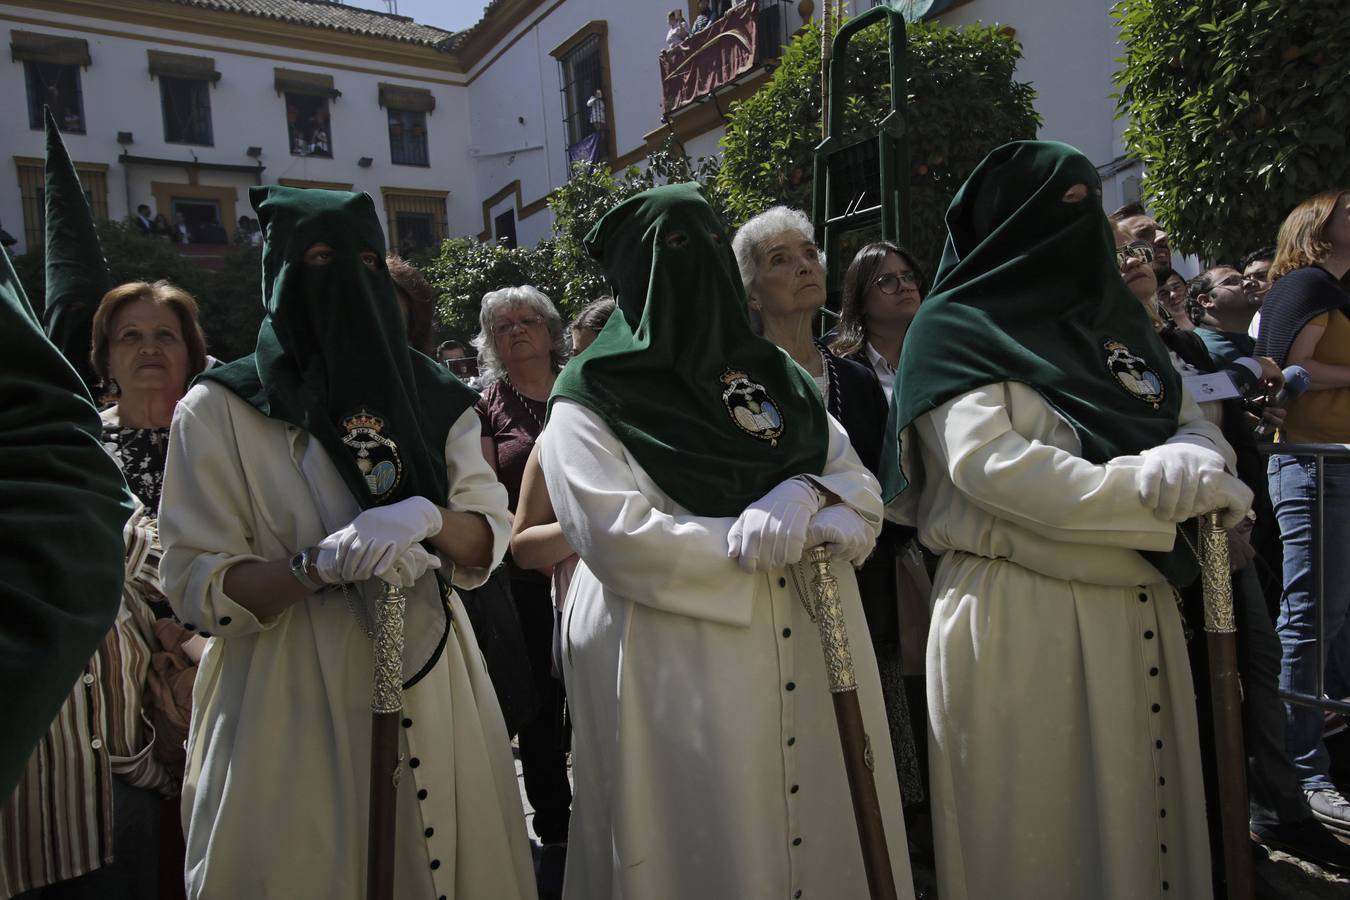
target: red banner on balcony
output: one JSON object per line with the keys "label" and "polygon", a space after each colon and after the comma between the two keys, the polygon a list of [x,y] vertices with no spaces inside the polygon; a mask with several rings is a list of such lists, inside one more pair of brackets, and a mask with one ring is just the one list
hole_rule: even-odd
{"label": "red banner on balcony", "polygon": [[660,65],[663,89],[663,108],[668,114],[755,67],[758,3],[744,2],[738,4],[703,31],[693,35],[661,56]]}

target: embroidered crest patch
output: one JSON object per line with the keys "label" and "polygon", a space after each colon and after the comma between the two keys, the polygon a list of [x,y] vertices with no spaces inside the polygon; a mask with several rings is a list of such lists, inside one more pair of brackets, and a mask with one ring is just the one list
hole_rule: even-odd
{"label": "embroidered crest patch", "polygon": [[1117,341],[1109,339],[1103,343],[1106,354],[1105,360],[1108,370],[1127,393],[1158,409],[1166,391],[1158,374],[1152,370],[1142,358],[1134,354],[1124,345]]}
{"label": "embroidered crest patch", "polygon": [[722,400],[732,420],[740,429],[756,438],[767,441],[774,446],[783,433],[784,425],[780,409],[768,395],[763,386],[750,380],[747,374],[741,371],[728,369],[720,377],[721,382],[726,386],[722,394]]}
{"label": "embroidered crest patch", "polygon": [[342,443],[352,450],[358,467],[373,498],[379,500],[388,495],[399,483],[403,474],[401,457],[396,443],[383,433],[385,422],[362,407],[356,413],[341,422],[344,433],[341,439]]}

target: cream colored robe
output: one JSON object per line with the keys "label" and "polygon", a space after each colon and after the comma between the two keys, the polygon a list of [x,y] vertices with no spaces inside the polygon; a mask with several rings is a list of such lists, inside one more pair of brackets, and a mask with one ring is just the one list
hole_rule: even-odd
{"label": "cream colored robe", "polygon": [[[932,801],[940,895],[945,900],[1116,900],[1211,897],[1211,876],[1192,681],[1174,593],[1137,551],[1170,549],[1176,526],[1156,518],[1140,501],[1136,479],[1140,456],[1121,457],[1099,466],[1082,460],[1077,435],[1031,387],[1006,382],[971,391],[924,415],[907,434],[915,488],[919,539],[945,555],[937,575],[927,657]],[[1175,440],[1217,449],[1232,468],[1233,452],[1186,394]],[[905,521],[913,516],[894,501],[887,515]]]}
{"label": "cream colored robe", "polygon": [[[223,575],[238,561],[284,559],[325,537],[318,500],[356,503],[325,451],[301,429],[263,416],[224,387],[210,383],[194,387],[176,409],[159,520],[165,549],[161,570],[166,593],[181,620],[214,634],[196,678],[183,805],[187,837],[187,887],[192,900],[359,900],[365,896],[372,662],[371,642],[340,592],[323,591],[263,623],[223,593]],[[452,593],[449,605],[454,623],[439,661],[406,693],[401,749],[406,759],[398,797],[396,896],[402,900],[535,898],[535,888],[511,753],[500,710],[462,605]],[[507,544],[506,495],[481,456],[478,418],[471,408],[454,423],[444,453],[450,473],[449,509],[482,513],[492,528],[494,563]],[[410,592],[410,602],[435,602],[435,579],[427,575]],[[458,568],[454,583],[470,588],[485,580],[488,571]]]}
{"label": "cream colored robe", "polygon": [[[558,521],[581,558],[565,603],[565,674],[574,725],[574,802],[565,886],[567,900],[789,900],[794,897],[847,900],[868,896],[817,627],[809,620],[787,568],[751,574],[727,557],[727,533],[734,519],[694,517],[661,491],[601,420],[582,406],[560,399],[539,442],[541,462]],[[875,772],[899,896],[913,897],[900,799],[877,671],[851,568],[836,559],[864,719],[876,760]],[[877,484],[853,453],[841,428],[831,419],[828,461],[820,481],[878,530],[882,513]]]}

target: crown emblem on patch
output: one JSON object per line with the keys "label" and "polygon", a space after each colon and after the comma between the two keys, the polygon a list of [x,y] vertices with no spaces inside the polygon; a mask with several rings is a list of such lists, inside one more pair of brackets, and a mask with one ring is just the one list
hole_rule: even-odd
{"label": "crown emblem on patch", "polygon": [[722,393],[722,400],[732,421],[739,429],[755,438],[766,441],[775,447],[784,430],[784,423],[781,411],[776,402],[771,399],[763,385],[751,380],[745,371],[727,368],[718,379],[725,387]]}
{"label": "crown emblem on patch", "polygon": [[363,409],[341,422],[345,431],[350,432],[358,430],[372,432],[377,434],[383,430],[385,421]]}
{"label": "crown emblem on patch", "polygon": [[386,424],[384,420],[363,407],[340,421],[344,433],[340,440],[353,454],[355,464],[372,497],[378,501],[387,496],[400,482],[403,471],[398,445],[389,436],[382,433]]}

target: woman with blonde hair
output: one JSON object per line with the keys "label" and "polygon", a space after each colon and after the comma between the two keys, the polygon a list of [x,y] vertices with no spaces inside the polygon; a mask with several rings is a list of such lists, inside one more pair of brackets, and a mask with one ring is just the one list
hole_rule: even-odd
{"label": "woman with blonde hair", "polygon": [[[1278,438],[1281,443],[1350,443],[1350,296],[1340,282],[1350,268],[1350,190],[1331,190],[1305,200],[1289,214],[1279,229],[1276,257],[1270,272],[1272,286],[1263,304],[1256,353],[1273,358],[1279,366],[1300,365],[1313,377],[1309,391],[1292,404]],[[1317,472],[1292,454],[1271,454],[1268,465],[1269,487],[1284,546],[1283,591],[1277,628],[1284,651],[1280,689],[1314,695],[1318,681],[1317,616],[1313,568],[1313,518],[1317,496]],[[1329,779],[1329,758],[1322,739],[1323,719],[1319,709],[1288,705],[1286,743],[1314,814],[1329,826],[1350,834],[1350,805]],[[1350,599],[1350,556],[1335,551],[1322,554],[1327,589],[1321,603],[1327,659],[1350,652],[1350,627],[1346,627]],[[1350,537],[1350,467],[1338,460],[1321,465],[1324,517],[1320,544],[1326,548],[1343,548]]]}

